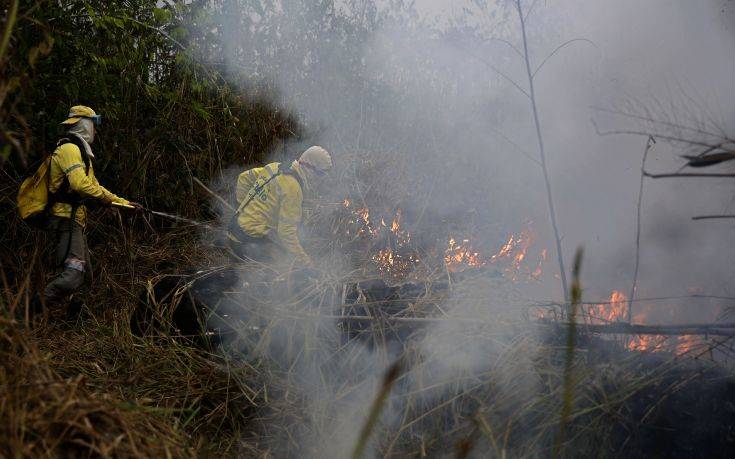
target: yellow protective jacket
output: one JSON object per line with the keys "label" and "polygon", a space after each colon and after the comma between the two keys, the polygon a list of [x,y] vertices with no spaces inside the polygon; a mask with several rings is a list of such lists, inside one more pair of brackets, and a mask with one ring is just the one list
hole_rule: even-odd
{"label": "yellow protective jacket", "polygon": [[[264,183],[278,171],[279,163],[272,163],[265,166],[248,170],[239,175],[236,190],[237,201],[240,204],[249,197],[252,189],[254,198],[241,211],[236,222],[247,235],[254,237],[268,237],[279,244],[289,253],[305,260],[310,260],[298,239],[298,227],[302,218],[303,191],[297,179],[290,174],[280,174],[263,186]],[[306,178],[298,163],[293,163],[291,167],[306,184]]]}
{"label": "yellow protective jacket", "polygon": [[[110,192],[99,183],[95,176],[91,157],[88,176],[85,172],[85,166],[79,147],[71,143],[66,143],[56,148],[51,158],[49,184],[49,195],[57,192],[63,184],[65,177],[68,181],[70,191],[76,194],[81,198],[93,198],[98,200],[102,203],[108,204],[113,202],[128,204],[128,201]],[[65,218],[70,218],[72,207],[71,203],[55,202],[49,211],[52,215]],[[87,209],[83,204],[77,208],[75,216],[77,223],[83,227],[86,223]]]}

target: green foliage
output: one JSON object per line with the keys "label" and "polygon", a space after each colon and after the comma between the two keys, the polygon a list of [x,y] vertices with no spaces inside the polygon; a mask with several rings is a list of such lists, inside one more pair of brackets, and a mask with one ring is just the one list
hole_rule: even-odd
{"label": "green foliage", "polygon": [[50,152],[60,131],[59,122],[63,120],[70,106],[78,104],[90,105],[105,118],[94,147],[99,159],[97,167],[107,187],[124,196],[182,212],[198,215],[203,203],[191,195],[191,177],[195,176],[205,181],[218,178],[226,167],[259,161],[275,142],[298,136],[299,129],[293,116],[277,114],[254,93],[244,95],[238,87],[211,68],[205,68],[192,58],[204,44],[204,39],[194,27],[208,17],[198,2],[187,5],[156,7],[154,2],[135,0],[122,1],[76,0],[59,3],[52,0],[41,0],[21,6],[4,65],[0,71],[0,133],[16,153],[10,173],[18,178],[26,165]]}

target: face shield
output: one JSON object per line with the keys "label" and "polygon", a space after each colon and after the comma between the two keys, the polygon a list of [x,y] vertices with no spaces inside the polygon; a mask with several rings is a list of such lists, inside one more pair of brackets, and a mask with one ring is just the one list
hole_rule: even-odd
{"label": "face shield", "polygon": [[[72,125],[68,132],[71,134],[75,134],[79,136],[86,141],[90,146],[93,142],[95,137],[95,121],[90,117],[81,118],[77,123]],[[101,123],[101,119],[100,117],[98,123]]]}

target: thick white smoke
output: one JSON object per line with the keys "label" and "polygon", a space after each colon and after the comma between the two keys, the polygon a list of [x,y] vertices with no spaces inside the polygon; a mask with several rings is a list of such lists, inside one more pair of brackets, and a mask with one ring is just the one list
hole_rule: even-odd
{"label": "thick white smoke", "polygon": [[[546,270],[557,269],[529,99],[518,20],[512,2],[467,2],[467,11],[454,2],[435,0],[412,7],[343,1],[326,17],[321,7],[285,0],[268,2],[227,2],[214,13],[228,50],[228,69],[273,83],[278,92],[277,105],[298,114],[310,133],[301,145],[322,144],[333,153],[339,168],[352,153],[381,160],[391,151],[411,166],[395,170],[381,193],[403,200],[406,184],[415,184],[411,197],[423,197],[423,202],[400,202],[404,207],[419,206],[432,222],[465,218],[471,209],[486,247],[496,248],[526,221],[531,219],[552,253]],[[658,119],[734,132],[735,62],[729,58],[735,42],[732,7],[726,2],[562,0],[522,2],[527,15],[530,55],[534,68],[544,63],[535,78],[537,100],[567,268],[578,245],[586,248],[583,278],[587,296],[602,300],[612,289],[628,290],[632,277],[638,188],[645,135],[600,135],[595,131],[648,130],[652,127],[629,117],[610,114],[611,109],[644,116],[647,108]],[[730,297],[733,249],[727,242],[733,226],[726,222],[691,222],[691,215],[732,212],[732,182],[718,179],[665,179],[645,181],[638,297],[687,295],[693,291]],[[313,438],[301,438],[311,451],[328,452],[331,457],[349,453],[390,356],[361,348],[354,351],[365,362],[362,388],[336,400],[324,391],[353,376],[341,373],[339,364],[329,373],[303,369],[302,379],[314,386],[305,421],[316,425]],[[417,350],[442,364],[422,370],[422,383],[447,380],[454,373],[480,372],[503,354],[495,342],[465,341],[465,332],[443,324],[430,331]],[[486,285],[473,289],[471,302],[458,294],[448,301],[458,315],[497,322],[510,312],[491,300],[495,292]],[[651,152],[647,168],[653,171],[672,171],[683,164],[675,147],[660,140]],[[540,299],[562,300],[559,284],[553,278],[525,294]],[[717,304],[695,303],[684,320],[703,320]],[[499,388],[526,397],[536,386],[530,375],[521,386]],[[327,190],[338,201],[350,192],[349,188]],[[487,298],[485,310],[472,308],[481,292]],[[519,374],[505,377],[526,376],[527,365],[519,365]],[[554,52],[561,43],[578,38],[582,39]]]}

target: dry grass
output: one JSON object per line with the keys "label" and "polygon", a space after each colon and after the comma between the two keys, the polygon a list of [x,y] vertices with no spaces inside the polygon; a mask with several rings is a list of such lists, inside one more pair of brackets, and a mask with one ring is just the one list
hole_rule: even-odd
{"label": "dry grass", "polygon": [[129,320],[145,282],[158,271],[172,271],[209,262],[208,251],[193,244],[199,235],[185,227],[161,228],[161,222],[150,222],[109,211],[97,214],[89,232],[96,278],[92,288],[80,295],[86,305],[78,323],[66,323],[63,310],[53,310],[31,328],[11,319],[24,308],[33,292],[43,284],[38,281],[45,271],[44,253],[35,250],[36,244],[43,246],[45,238],[22,227],[7,207],[2,219],[8,222],[6,238],[16,241],[15,251],[4,247],[2,271],[2,312],[0,322],[0,456],[15,457],[186,457],[233,454],[244,449],[239,440],[258,400],[259,370],[242,363],[233,368],[220,356],[194,348],[168,336],[135,337],[130,331]]}
{"label": "dry grass", "polygon": [[17,325],[4,321],[0,326],[2,333],[0,384],[3,418],[0,428],[0,441],[5,455],[27,457],[68,455],[110,457],[154,456],[186,457],[208,452],[231,452],[237,444],[239,432],[255,405],[256,393],[251,387],[258,379],[254,369],[245,365],[230,369],[221,358],[168,340],[134,338],[121,322],[106,325],[91,318],[79,324],[36,325],[32,331],[16,331]]}
{"label": "dry grass", "polygon": [[[82,373],[68,372],[68,361],[66,374],[57,367],[58,352],[48,352],[26,333],[12,333],[11,325],[5,321],[1,338],[3,367],[0,373],[0,390],[2,403],[3,421],[0,425],[0,447],[5,457],[56,457],[60,455],[109,457],[135,457],[149,454],[172,457],[191,456],[193,451],[186,435],[181,429],[176,429],[161,415],[153,416],[129,403],[123,395],[102,384],[99,374],[92,378]],[[73,344],[57,335],[60,347]],[[86,356],[87,361],[93,366],[97,360]]]}
{"label": "dry grass", "polygon": [[[78,324],[62,324],[57,314],[32,329],[20,329],[5,316],[0,322],[0,455],[125,457],[130,456],[299,456],[324,454],[349,455],[382,383],[384,369],[400,357],[404,369],[382,393],[386,398],[364,445],[368,454],[402,457],[489,451],[493,456],[532,457],[551,455],[562,407],[565,346],[563,338],[523,317],[530,302],[515,285],[491,270],[451,275],[433,265],[428,254],[418,288],[397,289],[390,300],[372,298],[369,289],[355,295],[354,284],[377,277],[369,255],[374,243],[341,238],[339,203],[333,198],[318,204],[308,218],[314,245],[329,262],[315,279],[301,280],[289,267],[273,268],[225,264],[221,252],[202,242],[192,228],[150,226],[139,218],[128,222],[104,214],[91,234],[99,276],[95,287],[85,299],[87,310]],[[712,362],[627,352],[617,341],[581,335],[570,367],[575,383],[563,449],[569,456],[643,455],[664,444],[650,441],[662,432],[693,426],[682,412],[704,417],[698,421],[717,437],[731,417],[725,408],[733,396],[726,388],[731,374]],[[143,291],[167,274],[181,273],[191,268],[214,272],[234,268],[240,280],[223,293],[237,307],[227,320],[233,331],[221,348],[209,352],[186,345],[171,327],[154,328],[147,337],[132,336],[127,322]],[[3,305],[25,305],[33,267],[18,265],[11,275],[4,275]],[[31,256],[33,239],[14,226],[21,253]],[[733,444],[691,429],[690,435],[720,447]],[[680,426],[667,425],[666,418],[676,419]]]}

